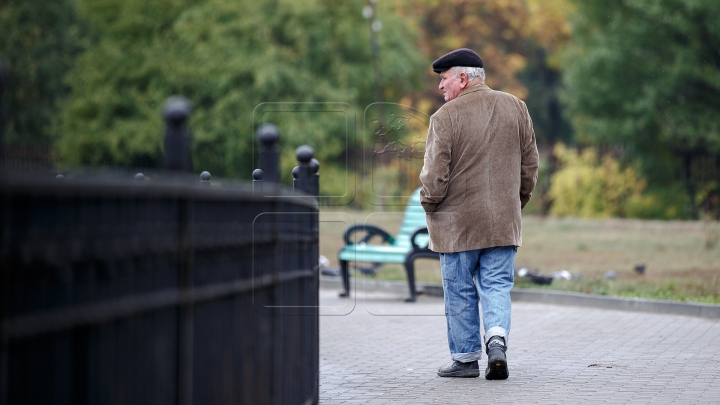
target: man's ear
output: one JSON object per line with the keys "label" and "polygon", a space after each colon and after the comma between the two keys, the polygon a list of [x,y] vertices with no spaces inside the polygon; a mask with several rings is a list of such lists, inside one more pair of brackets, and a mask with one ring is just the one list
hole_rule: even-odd
{"label": "man's ear", "polygon": [[464,72],[460,72],[460,76],[459,74],[461,87],[462,88],[464,89],[468,85],[469,81],[467,74]]}

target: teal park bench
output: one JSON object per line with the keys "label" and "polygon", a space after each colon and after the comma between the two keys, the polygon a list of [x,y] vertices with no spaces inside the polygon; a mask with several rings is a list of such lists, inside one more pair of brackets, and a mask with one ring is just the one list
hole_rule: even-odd
{"label": "teal park bench", "polygon": [[[420,189],[416,189],[409,199],[399,233],[394,237],[379,227],[365,224],[348,227],[345,231],[344,236],[345,245],[338,253],[344,290],[340,295],[344,297],[349,296],[350,291],[349,268],[349,262],[366,262],[373,263],[376,268],[382,263],[403,263],[407,274],[410,293],[410,297],[404,301],[413,303],[418,295],[415,283],[414,261],[419,258],[426,258],[439,259],[439,254],[426,248],[429,240],[425,213],[420,203],[419,197]],[[374,270],[366,270],[365,273],[374,273]],[[379,244],[373,239],[379,239]]]}

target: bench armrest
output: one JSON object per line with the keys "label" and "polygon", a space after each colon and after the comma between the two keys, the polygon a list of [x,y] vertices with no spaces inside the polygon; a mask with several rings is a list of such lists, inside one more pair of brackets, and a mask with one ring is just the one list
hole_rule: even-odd
{"label": "bench armrest", "polygon": [[352,235],[357,232],[365,232],[366,234],[363,238],[359,243],[367,243],[376,235],[381,237],[383,242],[387,242],[391,244],[395,244],[395,239],[389,234],[385,231],[380,228],[370,225],[354,225],[346,229],[344,235],[344,241],[346,245],[350,245],[354,243],[351,240]]}
{"label": "bench armrest", "polygon": [[419,227],[421,228],[417,228],[411,235],[410,238],[410,242],[412,246],[414,251],[416,251],[429,250],[426,244],[424,247],[419,246],[416,240],[417,236],[423,234],[429,235],[427,227]]}

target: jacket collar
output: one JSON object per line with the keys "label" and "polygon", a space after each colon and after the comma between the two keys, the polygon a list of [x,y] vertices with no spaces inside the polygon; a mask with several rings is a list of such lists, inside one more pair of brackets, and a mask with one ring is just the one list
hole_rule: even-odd
{"label": "jacket collar", "polygon": [[477,84],[472,86],[471,86],[461,91],[456,98],[467,94],[479,91],[490,91],[493,89],[490,89],[487,85],[483,84]]}

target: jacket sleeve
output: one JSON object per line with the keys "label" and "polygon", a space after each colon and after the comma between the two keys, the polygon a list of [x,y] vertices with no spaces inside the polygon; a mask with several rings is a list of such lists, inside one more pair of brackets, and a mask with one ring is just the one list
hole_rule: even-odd
{"label": "jacket sleeve", "polygon": [[524,102],[521,101],[521,132],[520,136],[521,144],[521,181],[520,194],[521,208],[524,208],[530,199],[537,182],[539,157],[536,143],[536,139],[530,115]]}
{"label": "jacket sleeve", "polygon": [[420,180],[422,184],[422,188],[420,194],[420,201],[426,213],[434,212],[446,196],[449,180],[452,151],[452,126],[448,116],[440,110],[431,117],[429,126],[424,158],[424,164],[420,174]]}

